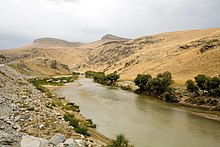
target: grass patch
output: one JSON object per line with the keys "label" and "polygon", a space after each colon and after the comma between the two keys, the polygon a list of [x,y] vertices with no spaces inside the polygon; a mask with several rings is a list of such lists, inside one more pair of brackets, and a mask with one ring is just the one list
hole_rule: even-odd
{"label": "grass patch", "polygon": [[80,112],[79,107],[80,106],[78,106],[73,103],[68,103],[62,107],[67,110],[77,111],[75,112]]}
{"label": "grass patch", "polygon": [[88,128],[86,127],[76,127],[75,129],[76,133],[82,134],[82,135],[86,136],[90,136],[90,134],[88,132]]}
{"label": "grass patch", "polygon": [[76,75],[71,75],[73,76],[63,77],[53,78],[49,78],[33,79],[29,80],[29,82],[33,84],[33,85],[37,87],[37,89],[42,90],[43,90],[42,87],[42,85],[48,85],[59,86],[63,86],[65,82],[66,83],[74,82],[74,80],[75,80],[79,77]]}

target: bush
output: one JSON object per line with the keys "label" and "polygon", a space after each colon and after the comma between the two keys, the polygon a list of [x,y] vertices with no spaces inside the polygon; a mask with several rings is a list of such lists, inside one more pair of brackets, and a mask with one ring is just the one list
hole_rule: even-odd
{"label": "bush", "polygon": [[172,84],[172,77],[170,72],[167,71],[161,74],[160,72],[155,78],[150,77],[152,76],[148,74],[142,74],[141,76],[139,73],[134,81],[135,83],[139,88],[140,90],[135,92],[142,92],[140,91],[148,92],[150,96],[152,94],[156,96],[160,96],[161,95],[169,89],[171,84]]}
{"label": "bush", "polygon": [[116,139],[112,140],[112,142],[108,145],[106,146],[109,147],[129,147],[129,143],[128,145],[129,142],[127,138],[124,138],[126,137],[122,134],[120,134],[116,136]]}
{"label": "bush", "polygon": [[192,93],[197,93],[198,94],[199,87],[195,84],[195,82],[191,80],[187,80],[185,85],[187,86],[187,91],[191,92]]}
{"label": "bush", "polygon": [[106,76],[104,72],[87,71],[86,71],[85,74],[87,79],[88,78],[93,78],[94,81],[101,84],[105,85],[109,85],[110,86],[115,84],[115,83],[119,78],[120,76],[116,73],[118,72],[115,72],[111,73]]}
{"label": "bush", "polygon": [[87,127],[96,128],[96,123],[95,125],[91,119],[86,119],[86,125]]}
{"label": "bush", "polygon": [[108,81],[108,85],[113,85],[119,78],[119,76],[116,71],[115,72],[108,74],[106,77]]}
{"label": "bush", "polygon": [[82,135],[86,136],[90,136],[90,134],[88,132],[88,128],[84,127],[76,127],[75,129],[76,133],[82,134]]}
{"label": "bush", "polygon": [[205,91],[207,91],[209,95],[214,96],[220,96],[220,76],[218,76],[210,77],[203,74],[200,74],[195,77],[194,78],[196,82],[196,86],[195,83],[191,80],[187,80],[186,82],[187,90],[190,92],[199,94],[198,93],[198,91],[201,90],[203,91],[203,95]]}
{"label": "bush", "polygon": [[194,78],[198,87],[203,91],[204,94],[204,90],[206,89],[205,83],[206,85],[207,77],[207,76],[203,74],[200,74],[195,77]]}
{"label": "bush", "polygon": [[67,110],[77,111],[75,112],[80,112],[79,107],[80,106],[78,106],[73,103],[68,103],[62,107]]}
{"label": "bush", "polygon": [[79,121],[74,118],[74,115],[67,113],[64,115],[64,120],[68,122],[69,122],[69,124],[75,128],[76,127],[78,127]]}
{"label": "bush", "polygon": [[168,92],[165,92],[163,95],[167,103],[168,102],[179,102],[177,101],[175,96]]}
{"label": "bush", "polygon": [[152,78],[151,75],[147,74],[138,74],[135,80],[134,81],[135,85],[137,85],[141,90],[145,90],[145,87],[149,80],[150,79]]}
{"label": "bush", "polygon": [[78,126],[79,122],[79,121],[73,118],[69,120],[69,124],[74,127],[74,128]]}

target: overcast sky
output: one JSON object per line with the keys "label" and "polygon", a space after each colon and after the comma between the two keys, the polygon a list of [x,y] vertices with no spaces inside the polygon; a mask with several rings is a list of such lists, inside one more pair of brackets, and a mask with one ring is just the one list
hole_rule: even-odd
{"label": "overcast sky", "polygon": [[47,37],[52,37],[72,41],[89,42],[97,40],[105,34],[109,33],[124,37],[133,38],[141,36],[164,32],[180,30],[197,29],[220,27],[220,0],[0,0],[0,48],[5,48],[18,47],[31,42],[36,38]]}

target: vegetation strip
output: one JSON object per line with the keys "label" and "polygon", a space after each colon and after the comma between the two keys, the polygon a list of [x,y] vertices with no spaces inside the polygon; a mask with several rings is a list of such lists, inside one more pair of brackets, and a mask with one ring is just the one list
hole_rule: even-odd
{"label": "vegetation strip", "polygon": [[[219,101],[220,93],[220,75],[212,77],[202,74],[197,75],[194,79],[196,81],[191,80],[187,80],[185,86],[186,84],[186,89],[181,89],[173,87],[172,86],[173,83],[172,76],[170,72],[167,71],[163,73],[159,73],[156,77],[153,77],[149,74],[138,74],[134,81],[135,85],[139,88],[133,91],[138,94],[142,94],[155,97],[170,103],[176,103],[182,106],[184,106],[202,109],[209,110],[220,110],[220,99]],[[84,75],[88,78],[93,78],[95,82],[105,85],[112,86],[117,86],[116,82],[121,77],[115,72],[111,73],[107,75],[103,72],[87,71]],[[127,90],[132,91],[132,88],[128,85],[124,86],[120,86],[122,90]]]}

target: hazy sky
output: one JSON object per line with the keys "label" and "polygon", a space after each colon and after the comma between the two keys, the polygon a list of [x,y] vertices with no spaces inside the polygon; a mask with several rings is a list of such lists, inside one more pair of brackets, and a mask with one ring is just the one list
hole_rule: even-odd
{"label": "hazy sky", "polygon": [[58,38],[70,41],[74,41],[89,42],[97,40],[102,36],[108,33],[114,34],[119,36],[133,38],[141,36],[170,31],[207,28],[214,27],[220,27],[220,0],[0,0],[0,48],[18,47],[31,42],[36,38],[47,37],[51,37]]}

